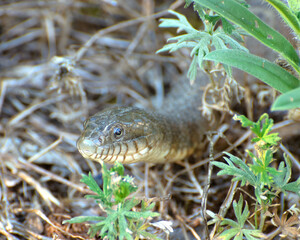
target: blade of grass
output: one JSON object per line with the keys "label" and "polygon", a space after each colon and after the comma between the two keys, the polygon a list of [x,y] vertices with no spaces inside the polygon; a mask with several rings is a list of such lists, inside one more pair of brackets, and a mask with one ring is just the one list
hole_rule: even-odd
{"label": "blade of grass", "polygon": [[277,65],[267,60],[243,51],[230,49],[223,50],[218,50],[211,52],[204,57],[205,60],[209,60],[213,61],[220,62],[227,65],[238,68],[254,76],[277,90],[282,93],[290,91],[298,87],[300,82],[297,78],[292,75]]}
{"label": "blade of grass", "polygon": [[272,111],[281,110],[286,110],[296,108],[300,108],[300,88],[297,88],[293,90],[283,94],[278,97],[273,104],[271,109]]}
{"label": "blade of grass", "polygon": [[298,19],[294,13],[289,9],[287,5],[286,5],[282,2],[278,0],[264,0],[266,1],[274,7],[279,13],[282,18],[293,30],[297,35],[298,37],[300,34],[300,24]]}

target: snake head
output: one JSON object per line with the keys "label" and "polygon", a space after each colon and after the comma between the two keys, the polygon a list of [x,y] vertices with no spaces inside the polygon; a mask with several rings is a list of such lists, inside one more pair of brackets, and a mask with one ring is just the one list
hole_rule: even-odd
{"label": "snake head", "polygon": [[84,124],[84,130],[77,142],[77,148],[83,157],[98,161],[102,161],[110,163],[117,161],[124,163],[130,163],[142,161],[149,161],[149,158],[154,158],[153,151],[154,147],[162,141],[163,135],[161,134],[163,130],[162,123],[158,124],[157,116],[153,113],[145,110],[133,107],[113,107],[104,110],[90,117]]}

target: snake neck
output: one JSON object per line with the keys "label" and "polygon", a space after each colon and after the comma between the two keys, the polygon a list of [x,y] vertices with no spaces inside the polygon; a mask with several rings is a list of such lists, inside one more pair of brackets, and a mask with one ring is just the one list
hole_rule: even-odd
{"label": "snake neck", "polygon": [[77,142],[77,146],[81,154],[85,157],[94,160],[112,163],[116,161],[124,163],[142,162],[163,163],[174,161],[178,161],[190,155],[202,144],[204,135],[209,127],[207,119],[203,117],[200,110],[202,98],[200,86],[196,84],[191,87],[187,81],[183,84],[178,84],[166,99],[163,106],[155,111],[146,110],[133,107],[113,107],[100,112],[89,118],[84,125],[84,130]]}

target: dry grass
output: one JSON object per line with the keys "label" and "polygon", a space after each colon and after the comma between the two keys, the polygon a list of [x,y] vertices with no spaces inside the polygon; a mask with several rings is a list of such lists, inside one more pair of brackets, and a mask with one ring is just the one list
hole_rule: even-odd
{"label": "dry grass", "polygon": [[[164,45],[170,34],[167,30],[158,29],[158,19],[167,15],[167,9],[175,9],[183,11],[183,1],[156,1],[151,0],[101,1],[92,0],[86,1],[41,1],[2,1],[0,8],[0,77],[1,81],[0,104],[0,162],[1,166],[0,183],[0,239],[58,239],[87,238],[85,225],[62,225],[61,221],[76,215],[100,214],[96,204],[82,197],[89,192],[79,181],[81,173],[91,171],[94,176],[100,175],[100,164],[83,159],[77,151],[75,144],[82,128],[82,122],[88,116],[110,105],[117,103],[149,107],[162,100],[164,83],[169,84],[175,76],[185,74],[189,63],[188,52],[183,52],[172,55],[156,55],[155,52]],[[139,188],[138,197],[167,197],[162,201],[157,201],[157,211],[161,213],[161,220],[172,220],[176,235],[171,235],[171,239],[203,239],[205,230],[200,205],[202,195],[206,185],[208,156],[208,150],[201,158],[191,159],[182,163],[153,166],[138,164],[127,166],[128,173],[134,175]],[[236,186],[230,186],[230,178],[217,177],[214,170],[206,208],[215,212],[226,213],[235,191],[239,191]],[[270,91],[259,83],[246,87],[246,101],[235,109],[239,112],[246,113],[254,118],[267,109],[272,100]],[[227,136],[226,141],[222,138],[214,137],[213,141],[218,143],[217,153],[214,157],[220,159],[222,151],[242,150],[249,146],[249,133],[230,123],[227,117],[220,129]],[[286,146],[299,160],[299,124],[281,128]],[[257,105],[254,92],[266,101],[263,107]],[[295,157],[295,179],[299,174],[299,163]],[[278,121],[282,121],[282,114],[274,116]],[[287,206],[292,203],[293,199],[288,201]],[[232,216],[232,210],[228,214]]]}

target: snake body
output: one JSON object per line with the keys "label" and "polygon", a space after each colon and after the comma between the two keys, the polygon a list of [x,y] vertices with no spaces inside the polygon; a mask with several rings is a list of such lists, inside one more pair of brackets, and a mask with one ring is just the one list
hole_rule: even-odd
{"label": "snake body", "polygon": [[122,163],[146,162],[159,163],[164,163],[174,161],[178,161],[194,153],[199,147],[203,141],[203,137],[209,127],[207,119],[203,117],[200,110],[202,93],[200,89],[200,81],[191,86],[187,80],[178,83],[166,98],[162,107],[155,110],[150,110],[133,107],[123,107],[117,106],[105,109],[90,117],[84,124],[84,129],[80,137],[77,142],[77,147],[82,156],[89,159],[111,163],[118,161]]}

